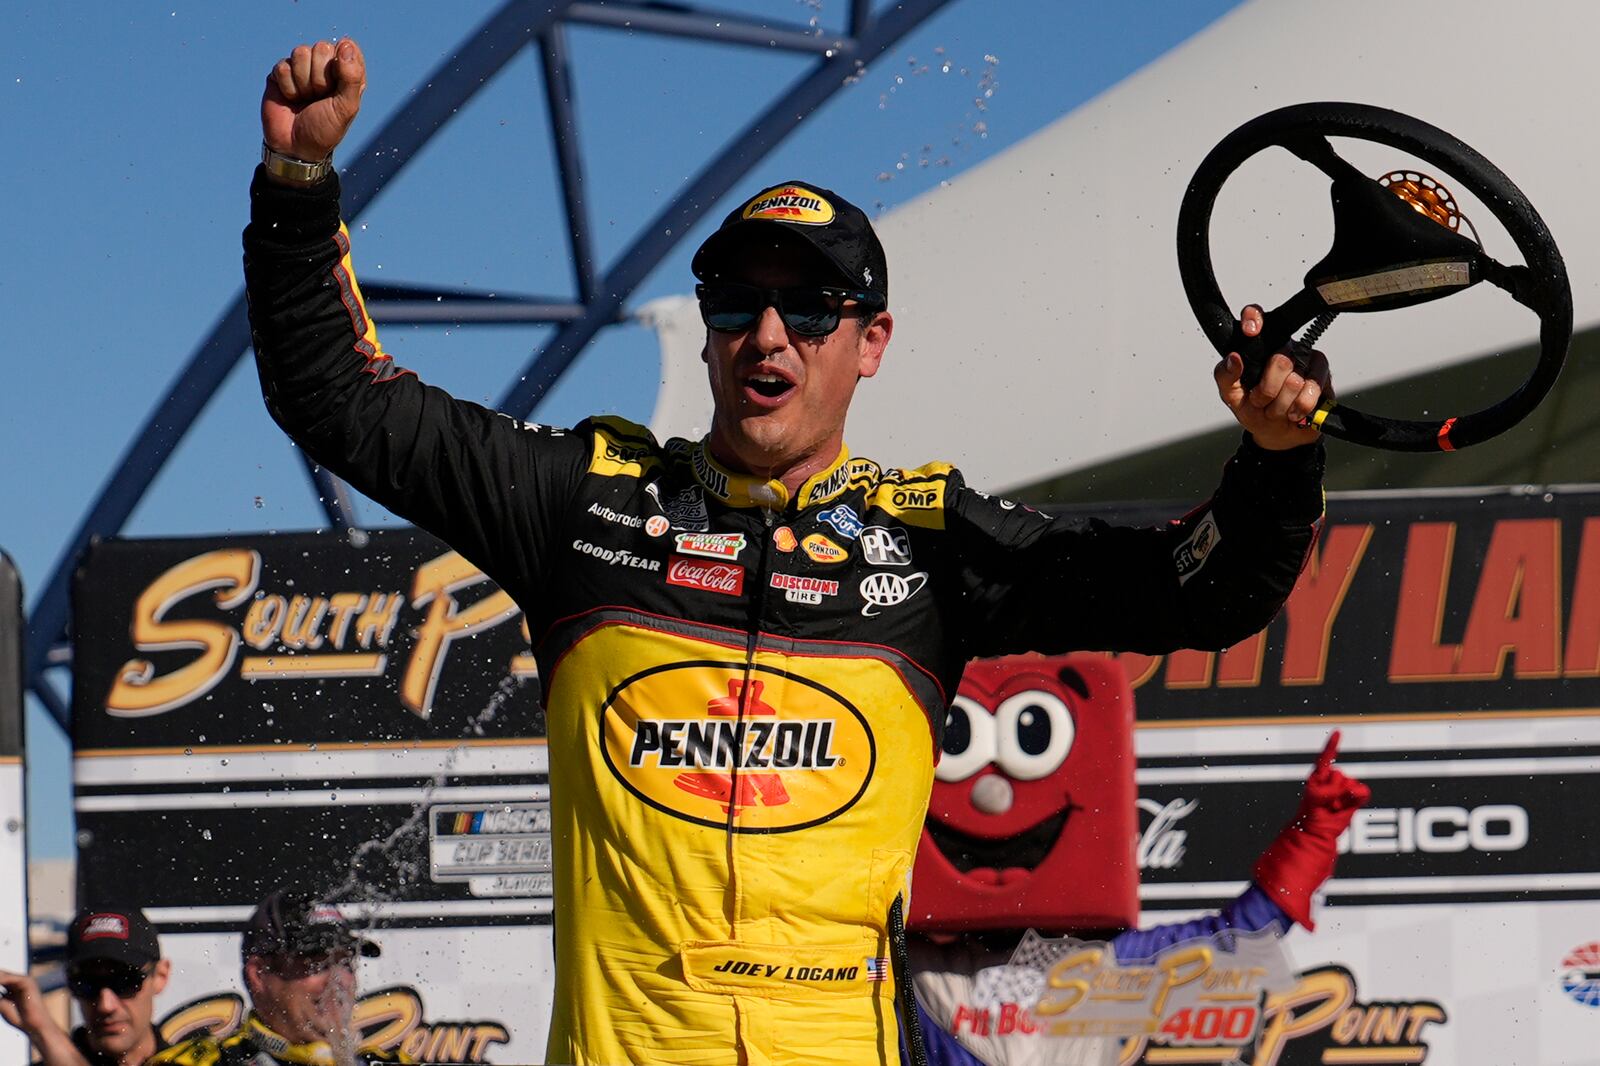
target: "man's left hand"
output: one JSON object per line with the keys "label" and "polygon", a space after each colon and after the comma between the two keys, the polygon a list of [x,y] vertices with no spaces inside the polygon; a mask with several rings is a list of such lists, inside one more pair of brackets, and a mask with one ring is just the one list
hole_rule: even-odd
{"label": "man's left hand", "polygon": [[[1316,441],[1321,431],[1307,422],[1324,398],[1333,396],[1331,375],[1325,355],[1317,350],[1305,350],[1299,361],[1282,352],[1272,355],[1257,385],[1247,391],[1242,384],[1243,359],[1233,352],[1215,366],[1214,377],[1220,398],[1259,446],[1271,450],[1284,450]],[[1251,304],[1240,317],[1244,335],[1253,337],[1259,334],[1264,320],[1260,308]]]}

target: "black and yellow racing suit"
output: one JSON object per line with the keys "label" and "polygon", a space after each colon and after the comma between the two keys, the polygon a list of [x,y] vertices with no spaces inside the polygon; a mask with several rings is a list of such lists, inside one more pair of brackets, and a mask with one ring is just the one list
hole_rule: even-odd
{"label": "black and yellow racing suit", "polygon": [[1026,650],[1222,648],[1262,628],[1294,585],[1322,514],[1320,445],[1274,454],[1244,442],[1209,503],[1164,528],[1136,529],[1055,518],[973,490],[945,463],[897,471],[845,453],[794,491],[723,468],[701,442],[657,441],[643,427],[614,418],[592,418],[569,432],[525,423],[426,386],[382,351],[353,275],[333,178],[308,190],[277,187],[258,174],[245,242],[247,279],[261,382],[271,414],[310,456],[392,511],[441,537],[512,595],[529,619],[546,703],[555,867],[557,983],[548,1054],[550,1063],[859,1064],[898,1060],[885,917],[906,886],[925,811],[946,707],[968,658]]}
{"label": "black and yellow racing suit", "polygon": [[353,1059],[338,1059],[326,1042],[294,1043],[274,1031],[252,1011],[236,1031],[222,1038],[206,1034],[191,1038],[161,1050],[143,1066],[376,1066],[381,1063],[406,1063],[414,1061],[398,1052],[364,1049],[356,1052]]}

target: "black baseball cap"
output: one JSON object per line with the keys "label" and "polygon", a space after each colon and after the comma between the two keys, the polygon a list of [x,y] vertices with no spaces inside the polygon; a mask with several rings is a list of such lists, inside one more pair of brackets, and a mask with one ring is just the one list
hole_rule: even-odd
{"label": "black baseball cap", "polygon": [[757,239],[781,233],[802,241],[818,252],[838,273],[843,286],[877,293],[887,305],[887,266],[885,252],[865,212],[831,190],[804,181],[790,181],[764,190],[729,213],[720,226],[697,250],[691,264],[692,273],[702,281],[716,280]]}
{"label": "black baseball cap", "polygon": [[109,960],[137,967],[143,967],[162,958],[154,928],[139,908],[109,908],[80,911],[68,929],[66,959],[69,966],[92,960]]}
{"label": "black baseball cap", "polygon": [[369,958],[381,956],[381,946],[355,934],[337,909],[310,892],[279,888],[268,894],[257,907],[244,932],[241,950],[242,957],[291,954],[312,955],[323,954],[347,948]]}

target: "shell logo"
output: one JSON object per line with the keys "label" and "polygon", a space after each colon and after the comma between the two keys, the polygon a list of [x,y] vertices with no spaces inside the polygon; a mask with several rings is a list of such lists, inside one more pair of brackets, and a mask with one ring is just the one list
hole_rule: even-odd
{"label": "shell logo", "polygon": [[785,185],[764,191],[752,199],[741,212],[741,219],[766,219],[808,225],[827,225],[835,218],[835,209],[829,201],[813,190],[800,185]]}
{"label": "shell logo", "polygon": [[837,817],[860,800],[872,778],[876,759],[875,741],[866,718],[843,697],[812,680],[756,664],[693,662],[661,665],[622,681],[607,699],[602,709],[600,747],[608,769],[630,793],[655,809],[679,819],[712,828],[751,833],[787,832],[812,827]]}

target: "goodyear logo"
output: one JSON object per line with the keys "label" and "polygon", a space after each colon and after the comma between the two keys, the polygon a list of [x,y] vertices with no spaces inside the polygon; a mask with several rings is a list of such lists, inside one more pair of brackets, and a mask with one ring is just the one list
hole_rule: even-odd
{"label": "goodyear logo", "polygon": [[742,219],[768,219],[808,225],[826,225],[835,218],[835,210],[832,204],[815,191],[800,185],[786,185],[761,192],[745,206],[741,213]]}
{"label": "goodyear logo", "polygon": [[659,666],[624,681],[606,701],[602,718],[603,756],[614,777],[633,795],[655,809],[679,819],[721,830],[732,824],[735,832],[785,832],[822,824],[845,812],[862,796],[875,770],[875,741],[865,717],[838,694],[810,680],[780,674],[764,667],[700,662]]}

